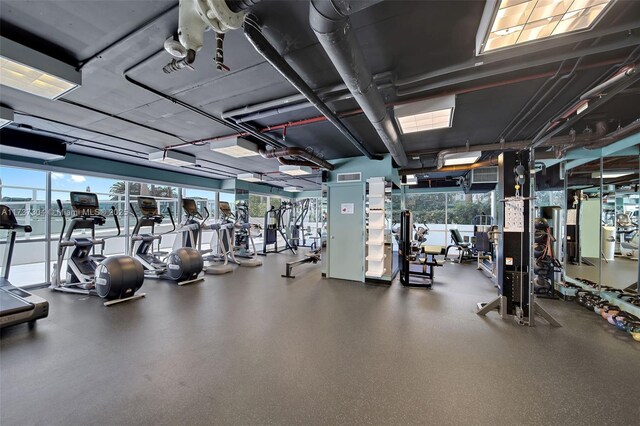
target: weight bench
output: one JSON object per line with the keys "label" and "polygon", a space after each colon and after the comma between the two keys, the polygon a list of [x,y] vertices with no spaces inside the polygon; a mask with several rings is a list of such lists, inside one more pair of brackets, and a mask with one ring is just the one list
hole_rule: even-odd
{"label": "weight bench", "polygon": [[456,248],[458,251],[458,256],[457,263],[461,263],[464,261],[469,261],[474,260],[472,255],[471,248],[471,243],[465,242],[458,229],[451,229],[450,232],[451,236],[452,244],[446,247],[445,256],[445,260],[448,259],[448,253],[451,248]]}
{"label": "weight bench", "polygon": [[296,278],[292,273],[295,266],[307,263],[312,263],[316,264],[317,262],[321,260],[321,256],[320,249],[317,249],[306,253],[305,258],[298,260],[286,263],[286,274],[281,275],[282,277],[289,278]]}

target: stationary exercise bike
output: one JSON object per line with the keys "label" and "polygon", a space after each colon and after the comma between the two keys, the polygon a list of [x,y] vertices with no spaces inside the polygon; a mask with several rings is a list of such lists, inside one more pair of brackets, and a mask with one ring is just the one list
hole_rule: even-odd
{"label": "stationary exercise bike", "polygon": [[[106,239],[121,235],[115,207],[111,208],[117,229],[117,235],[105,238],[96,238],[95,231],[96,226],[103,226],[106,221],[106,217],[100,214],[99,202],[96,194],[85,192],[70,192],[71,208],[75,212],[67,229],[66,217],[61,200],[56,200],[63,220],[63,226],[59,238],[58,255],[52,279],[51,289],[69,293],[95,295],[107,300],[103,305],[108,306],[126,301],[138,299],[146,295],[142,293],[136,293],[142,286],[144,279],[144,268],[139,261],[130,256],[120,255],[105,257],[103,253]],[[66,252],[68,247],[73,247],[73,251],[67,260],[66,279],[62,281],[62,265],[64,261]],[[73,236],[75,230],[90,230],[90,238]],[[101,254],[95,254],[95,246],[101,246]]]}
{"label": "stationary exercise bike", "polygon": [[0,278],[0,328],[26,322],[28,323],[30,328],[34,326],[36,320],[47,317],[48,313],[49,303],[44,299],[12,285],[9,280],[10,268],[17,231],[31,232],[31,226],[27,225],[19,225],[12,210],[7,205],[0,205],[0,229],[8,231],[6,243],[4,251],[3,268],[3,274]]}
{"label": "stationary exercise bike", "polygon": [[[130,209],[134,216],[136,221],[131,240],[130,254],[141,263],[144,268],[145,277],[149,278],[164,279],[173,281],[180,285],[188,284],[203,280],[203,277],[199,276],[203,269],[203,257],[196,249],[188,247],[181,247],[169,253],[160,251],[160,243],[164,234],[175,232],[176,226],[170,209],[167,209],[173,228],[170,232],[162,234],[155,234],[155,225],[162,223],[163,219],[158,210],[157,201],[151,197],[138,197],[138,204],[141,214],[140,219],[135,211],[134,206],[130,203]],[[151,233],[140,234],[140,229],[149,226]],[[153,252],[153,245],[154,241],[158,241],[158,251]]]}

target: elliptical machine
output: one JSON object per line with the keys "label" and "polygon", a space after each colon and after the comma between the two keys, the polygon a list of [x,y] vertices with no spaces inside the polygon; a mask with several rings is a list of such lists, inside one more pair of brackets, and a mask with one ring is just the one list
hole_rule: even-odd
{"label": "elliptical machine", "polygon": [[[77,192],[70,192],[71,208],[75,212],[67,229],[66,217],[61,200],[56,200],[64,222],[59,238],[58,255],[50,288],[53,290],[77,294],[96,295],[107,300],[103,305],[107,306],[144,297],[144,293],[135,294],[143,285],[144,277],[144,269],[141,263],[132,257],[124,255],[111,256],[107,258],[103,254],[106,238],[96,239],[95,234],[95,227],[105,225],[106,217],[100,214],[99,204],[97,195],[93,193]],[[73,251],[67,260],[66,279],[62,280],[62,267],[68,247],[74,247]],[[91,230],[91,238],[79,237],[74,237],[73,232],[80,229]],[[114,205],[111,207],[118,233],[113,237],[120,236],[120,228]],[[101,248],[101,254],[95,254],[95,248],[98,244]]]}
{"label": "elliptical machine", "polygon": [[236,215],[232,213],[230,206],[228,202],[219,202],[219,209],[222,216],[220,222],[221,227],[227,226],[229,230],[227,234],[222,234],[222,246],[224,252],[233,254],[233,260],[237,262],[240,266],[253,267],[262,266],[262,261],[257,258],[257,252],[251,231],[253,227],[249,220],[249,208],[245,201],[241,201],[236,204]]}
{"label": "elliptical machine", "polygon": [[[220,275],[232,272],[233,268],[229,263],[229,259],[233,263],[238,263],[231,252],[230,257],[222,250],[223,244],[223,238],[229,239],[230,229],[231,225],[213,224],[206,225],[206,222],[210,215],[208,210],[205,206],[206,217],[198,211],[196,203],[194,199],[183,199],[182,205],[185,215],[185,219],[181,226],[191,231],[183,235],[181,245],[195,249],[202,255],[203,261],[208,263],[203,266],[205,274]],[[203,230],[210,230],[214,232],[210,244],[211,249],[202,249],[202,236]],[[222,264],[213,264],[210,262],[222,262]]]}
{"label": "elliptical machine", "polygon": [[[188,247],[181,247],[169,253],[160,251],[160,245],[163,235],[174,232],[176,228],[171,210],[167,209],[173,228],[170,232],[162,234],[154,234],[155,224],[162,224],[163,216],[159,214],[157,202],[153,197],[138,197],[137,201],[141,214],[141,218],[136,214],[134,206],[130,203],[130,209],[134,216],[136,221],[131,240],[130,254],[141,263],[144,268],[145,277],[175,281],[180,286],[200,281],[204,278],[198,275],[203,271],[203,258],[198,250]],[[150,227],[152,232],[145,234],[140,234],[140,229],[144,227]],[[153,242],[158,240],[158,251],[153,252]]]}

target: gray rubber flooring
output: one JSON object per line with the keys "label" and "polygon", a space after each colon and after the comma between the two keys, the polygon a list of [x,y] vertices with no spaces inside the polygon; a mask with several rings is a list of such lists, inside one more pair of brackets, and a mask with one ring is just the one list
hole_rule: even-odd
{"label": "gray rubber flooring", "polygon": [[51,317],[39,322],[34,332],[22,325],[3,332],[0,354],[0,422],[3,426],[36,424],[47,425],[353,424],[515,425],[520,424],[639,424],[640,344],[573,302],[543,301],[543,305],[565,325],[557,330],[545,324],[530,329],[492,315],[483,319],[474,314],[475,302],[492,300],[496,289],[474,266],[449,264],[437,270],[434,290],[378,286],[320,278],[319,266],[300,266],[295,281],[281,278],[288,255],[271,255],[258,269],[239,269],[231,275],[207,277],[205,282],[184,287],[149,280],[144,286],[148,298],[107,308],[97,299],[40,290],[51,302]]}
{"label": "gray rubber flooring", "polygon": [[[623,289],[638,281],[638,261],[622,257],[617,257],[609,262],[601,261],[602,275],[602,284],[608,286]],[[591,266],[583,263],[582,265],[567,265],[567,275],[576,278],[585,278],[597,282],[599,281],[598,259],[591,258],[589,259],[595,266]]]}

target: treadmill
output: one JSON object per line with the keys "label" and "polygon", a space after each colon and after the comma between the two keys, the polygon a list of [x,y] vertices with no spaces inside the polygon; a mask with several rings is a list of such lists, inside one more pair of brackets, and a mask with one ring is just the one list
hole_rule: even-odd
{"label": "treadmill", "polygon": [[37,319],[44,318],[48,316],[49,303],[44,299],[12,285],[9,280],[10,267],[16,238],[17,231],[31,232],[31,226],[27,225],[19,225],[11,209],[5,205],[0,205],[0,229],[7,230],[8,232],[4,253],[3,266],[3,274],[0,278],[0,328],[18,324],[28,321],[30,328],[34,326]]}

